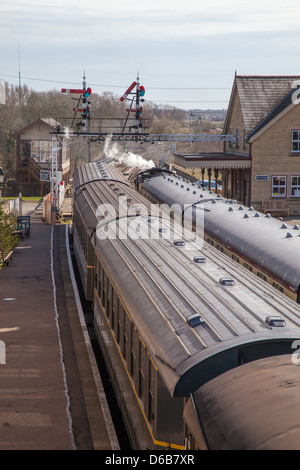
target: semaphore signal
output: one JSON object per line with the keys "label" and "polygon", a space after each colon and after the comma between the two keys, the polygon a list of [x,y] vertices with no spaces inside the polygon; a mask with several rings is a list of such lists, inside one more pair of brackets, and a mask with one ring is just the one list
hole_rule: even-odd
{"label": "semaphore signal", "polygon": [[[138,142],[142,143],[171,142],[229,142],[234,145],[235,143],[235,138],[233,134],[221,134],[217,135],[211,134],[197,135],[183,134],[149,134],[145,132],[144,118],[142,118],[143,108],[141,105],[145,100],[145,87],[140,85],[139,78],[131,84],[120,98],[121,102],[129,101],[130,105],[127,109],[127,118],[119,118],[124,121],[119,132],[90,132],[90,129],[86,131],[86,119],[90,125],[89,107],[87,99],[92,92],[91,88],[86,87],[85,76],[84,79],[82,89],[70,89],[62,88],[62,93],[76,94],[80,95],[77,106],[72,110],[76,113],[79,112],[82,116],[82,122],[77,125],[78,129],[77,133],[72,130],[72,136],[79,135],[82,139],[86,139],[89,145],[89,162],[91,161],[90,152],[90,144],[93,142],[105,142],[108,136],[113,142]],[[52,134],[57,136],[61,135],[65,135],[65,130],[61,130],[61,126],[57,126],[57,130]],[[128,126],[128,131],[125,130],[129,119],[130,113],[135,113],[135,117],[130,119],[135,123]],[[79,105],[81,98],[83,101],[83,106]],[[71,128],[73,128],[74,116]]]}
{"label": "semaphore signal", "polygon": [[79,94],[80,96],[78,101],[78,105],[79,105],[81,98],[83,102],[83,107],[81,108],[77,107],[72,109],[74,110],[73,111],[82,113],[82,121],[77,125],[81,127],[83,132],[87,132],[87,124],[86,120],[89,119],[89,110],[87,98],[91,95],[92,91],[91,87],[86,87],[85,76],[83,78],[83,82],[82,89],[69,89],[63,88],[61,89],[61,93],[68,94]]}
{"label": "semaphore signal", "polygon": [[130,86],[125,92],[120,99],[121,103],[122,102],[126,99],[127,99],[128,96],[135,87],[137,84],[138,83],[134,81]]}
{"label": "semaphore signal", "polygon": [[[139,128],[143,127],[141,120],[141,115],[144,109],[140,105],[140,101],[144,102],[143,96],[145,95],[145,88],[142,86],[140,86],[139,77],[137,77],[137,81],[134,81],[121,97],[120,100],[122,102],[125,100],[129,100],[128,96],[131,94],[135,96],[131,99],[131,104],[129,109],[127,109],[128,114],[123,129],[123,133],[125,128],[128,118],[130,112],[135,112],[135,124],[129,129],[134,128],[135,130],[135,134],[139,134]],[[132,108],[134,100],[136,105],[135,108]],[[136,86],[136,90],[133,94],[132,91]]]}

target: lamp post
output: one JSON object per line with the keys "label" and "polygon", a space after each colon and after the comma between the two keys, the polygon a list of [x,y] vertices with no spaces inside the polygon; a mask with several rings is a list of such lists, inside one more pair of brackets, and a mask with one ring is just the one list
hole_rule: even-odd
{"label": "lamp post", "polygon": [[0,202],[2,199],[2,189],[4,185],[5,181],[5,175],[1,167],[0,170]]}

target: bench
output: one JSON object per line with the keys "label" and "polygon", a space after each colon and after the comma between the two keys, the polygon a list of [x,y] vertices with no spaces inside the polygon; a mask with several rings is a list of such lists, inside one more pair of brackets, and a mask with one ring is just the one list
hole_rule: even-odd
{"label": "bench", "polygon": [[287,205],[287,200],[268,200],[266,201],[262,201],[262,210],[264,214],[268,213],[272,214],[283,215],[289,216],[289,209]]}

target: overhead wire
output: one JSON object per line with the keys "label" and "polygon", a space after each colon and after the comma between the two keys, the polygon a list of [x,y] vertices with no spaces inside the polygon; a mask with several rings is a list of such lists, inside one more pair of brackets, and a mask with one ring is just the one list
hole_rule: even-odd
{"label": "overhead wire", "polygon": [[[220,90],[230,90],[230,87],[156,87],[146,86],[150,90],[168,90],[191,91],[206,91],[211,90],[215,91]],[[151,99],[151,101],[161,103],[227,103],[229,100],[161,100]],[[66,82],[70,85],[78,85],[79,81],[75,82],[70,81],[47,79],[32,77],[23,76],[22,78],[26,80],[30,80],[44,82],[65,84]],[[90,83],[90,87],[118,88],[123,89],[125,85],[114,85]],[[4,74],[0,74],[1,77],[14,78],[20,78],[15,75]]]}
{"label": "overhead wire", "polygon": [[[189,90],[193,91],[200,90],[229,90],[232,88],[228,87],[155,87],[147,86],[148,89],[159,90]],[[38,81],[57,83],[61,83],[78,84],[79,82],[80,81],[74,82],[67,81],[61,80],[55,80],[45,79],[30,77],[23,76],[22,78],[24,79]],[[124,88],[124,85],[99,84],[94,83],[90,83],[90,86],[106,87],[115,88]],[[2,77],[18,78],[18,76],[13,75],[1,74]]]}

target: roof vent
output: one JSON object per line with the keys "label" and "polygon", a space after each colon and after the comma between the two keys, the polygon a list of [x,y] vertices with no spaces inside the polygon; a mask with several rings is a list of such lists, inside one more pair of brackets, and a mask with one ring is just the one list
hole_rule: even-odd
{"label": "roof vent", "polygon": [[211,203],[212,202],[214,205],[216,203],[215,199],[212,199]]}
{"label": "roof vent", "polygon": [[193,194],[196,194],[196,191],[193,191]]}
{"label": "roof vent", "polygon": [[188,317],[187,318],[187,322],[189,326],[193,328],[203,323],[203,319],[200,314],[196,314],[198,313],[192,315]]}
{"label": "roof vent", "polygon": [[286,324],[285,320],[283,319],[279,316],[268,316],[266,319],[266,321],[270,326],[275,327],[284,327]]}
{"label": "roof vent", "polygon": [[264,216],[267,218],[271,218],[271,217],[270,213],[268,213]]}
{"label": "roof vent", "polygon": [[249,207],[249,211],[253,211],[254,210],[253,207]]}
{"label": "roof vent", "polygon": [[226,286],[233,286],[235,283],[236,282],[232,279],[228,278],[220,278],[219,282],[223,285]]}
{"label": "roof vent", "polygon": [[299,225],[294,225],[293,229],[298,230],[299,230]]}
{"label": "roof vent", "polygon": [[229,207],[228,211],[233,211],[233,208],[231,207]]}
{"label": "roof vent", "polygon": [[288,226],[284,223],[283,223],[280,228],[282,229],[286,229],[287,227]]}
{"label": "roof vent", "polygon": [[206,262],[206,258],[202,256],[195,256],[194,258],[194,262],[197,263],[204,263]]}
{"label": "roof vent", "polygon": [[243,210],[244,209],[243,206],[239,206],[238,210]]}
{"label": "roof vent", "polygon": [[185,244],[184,240],[174,240],[174,245],[177,246],[184,246]]}
{"label": "roof vent", "polygon": [[181,185],[181,188],[184,188],[184,185]]}
{"label": "roof vent", "polygon": [[176,182],[176,186],[177,185],[180,183]]}
{"label": "roof vent", "polygon": [[290,238],[294,236],[289,232],[287,232],[286,237],[286,238]]}
{"label": "roof vent", "polygon": [[260,215],[257,211],[254,216],[255,217],[260,217]]}
{"label": "roof vent", "polygon": [[249,215],[246,213],[245,213],[243,218],[249,218]]}
{"label": "roof vent", "polygon": [[203,198],[204,197],[203,194],[200,194],[200,198]]}
{"label": "roof vent", "polygon": [[187,187],[187,191],[191,190],[189,189],[191,188]]}
{"label": "roof vent", "polygon": [[220,198],[221,198],[221,194],[217,194],[217,197]]}

